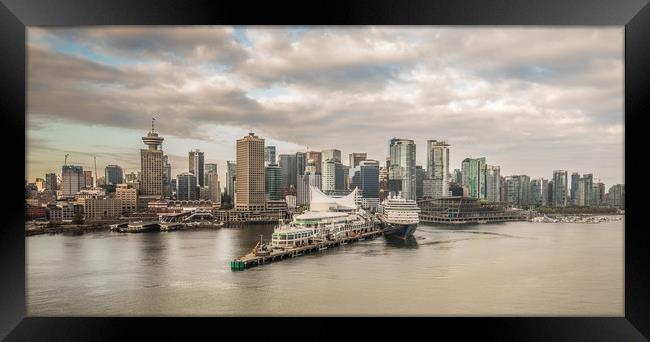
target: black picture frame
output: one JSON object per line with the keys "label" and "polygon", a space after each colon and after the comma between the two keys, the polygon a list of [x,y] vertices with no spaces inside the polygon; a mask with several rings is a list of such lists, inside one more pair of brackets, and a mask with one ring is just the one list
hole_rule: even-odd
{"label": "black picture frame", "polygon": [[645,248],[650,245],[650,233],[643,220],[642,199],[642,166],[625,168],[625,178],[633,181],[627,191],[625,233],[625,317],[545,317],[381,318],[368,318],[345,321],[341,318],[120,318],[26,317],[25,278],[24,204],[18,201],[24,170],[25,149],[13,146],[25,139],[25,56],[26,26],[70,26],[124,24],[168,25],[175,24],[317,24],[346,25],[369,24],[405,25],[600,25],[625,26],[625,147],[632,152],[632,162],[645,159],[643,153],[635,154],[635,150],[643,151],[643,115],[649,113],[650,81],[650,8],[644,0],[609,1],[605,0],[501,1],[450,1],[442,3],[418,0],[357,2],[331,1],[307,1],[299,3],[262,2],[152,1],[116,1],[62,0],[54,1],[0,0],[0,111],[3,123],[3,145],[12,158],[4,163],[6,197],[0,235],[0,336],[9,341],[72,340],[132,340],[140,337],[186,340],[191,334],[202,333],[210,339],[231,338],[262,338],[273,333],[273,326],[294,326],[288,338],[323,339],[347,337],[351,334],[365,338],[437,338],[450,335],[455,340],[469,337],[505,341],[643,341],[650,337],[650,254]]}

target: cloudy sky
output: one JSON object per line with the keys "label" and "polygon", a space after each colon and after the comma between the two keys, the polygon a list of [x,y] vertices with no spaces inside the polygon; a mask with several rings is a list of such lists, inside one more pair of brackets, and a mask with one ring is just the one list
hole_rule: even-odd
{"label": "cloudy sky", "polygon": [[82,28],[28,28],[26,177],[31,181],[50,172],[60,173],[66,152],[70,154],[70,161],[92,169],[95,154],[100,176],[106,164],[119,164],[128,172],[140,169],[139,149],[145,147],[140,138],[150,129],[152,115],[156,117],[156,128],[165,139],[163,148],[170,157],[173,175],[188,170],[187,152],[195,147],[205,152],[206,162],[217,162],[221,178],[225,172],[225,160],[235,160],[235,140],[252,131],[266,139],[266,145],[276,145],[279,153],[338,148],[345,155],[354,152],[367,152],[370,158],[385,161],[391,137],[415,139],[418,165],[426,165],[425,147],[427,139],[447,139],[451,146],[451,172],[465,157],[486,157],[488,164],[501,166],[501,175],[526,174],[532,177],[550,178],[554,169],[593,174],[609,186],[623,182],[623,79],[624,28],[466,27],[415,26],[407,27],[123,27],[98,27]]}

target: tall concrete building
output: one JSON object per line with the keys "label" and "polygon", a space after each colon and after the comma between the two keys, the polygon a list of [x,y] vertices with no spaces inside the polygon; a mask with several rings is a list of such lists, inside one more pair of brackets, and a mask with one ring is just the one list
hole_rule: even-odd
{"label": "tall concrete building", "polygon": [[298,152],[295,154],[296,164],[296,178],[304,174],[307,163],[307,154],[303,152]]}
{"label": "tall concrete building", "polygon": [[320,188],[321,184],[321,175],[315,171],[317,171],[316,163],[314,160],[308,159],[305,169],[304,175],[299,176],[299,178],[296,197],[297,205],[304,205],[310,203],[310,186],[314,186]]}
{"label": "tall concrete building", "polygon": [[427,157],[427,179],[432,180],[431,185],[426,188],[434,191],[433,192],[424,194],[426,197],[437,198],[448,196],[449,186],[450,181],[449,176],[449,145],[446,140],[439,141],[437,140],[428,140],[426,153]]}
{"label": "tall concrete building", "polygon": [[424,185],[424,180],[427,179],[427,173],[424,168],[420,165],[416,165],[416,198],[419,199],[423,198],[424,194],[424,190],[423,183]]}
{"label": "tall concrete building", "polygon": [[462,186],[462,173],[460,169],[454,169],[452,178],[454,182],[458,185]]}
{"label": "tall concrete building", "polygon": [[55,173],[49,173],[45,175],[46,186],[46,190],[56,193],[58,187],[57,184],[57,177]]}
{"label": "tall concrete building", "polygon": [[530,188],[531,190],[530,180],[529,176],[525,175],[516,175],[512,176],[506,177],[507,189],[507,196],[506,201],[509,205],[514,206],[520,208],[527,207],[530,203]]}
{"label": "tall concrete building", "polygon": [[357,152],[349,154],[349,167],[353,168],[359,166],[360,162],[366,160],[367,158],[367,153],[355,153]]}
{"label": "tall concrete building", "polygon": [[92,188],[94,187],[93,180],[92,171],[83,171],[84,177],[84,188]]}
{"label": "tall concrete building", "polygon": [[307,160],[312,160],[314,164],[316,169],[316,173],[321,174],[322,172],[321,168],[323,159],[322,157],[322,153],[317,151],[310,151],[306,153]]}
{"label": "tall concrete building", "polygon": [[400,188],[402,195],[405,199],[416,200],[416,146],[413,140],[393,138],[390,142],[389,148],[390,154],[389,181],[389,189],[392,191]]}
{"label": "tall concrete building", "polygon": [[321,175],[322,191],[327,194],[339,190],[343,190],[345,181],[344,178],[344,173],[343,166],[339,160],[334,158],[329,159],[325,159],[322,163],[321,167],[322,173]]}
{"label": "tall concrete building", "polygon": [[199,188],[197,184],[197,177],[193,173],[185,172],[177,175],[177,196],[176,196],[178,200],[197,200],[199,197]]}
{"label": "tall concrete building", "polygon": [[501,196],[501,184],[500,167],[492,165],[486,165],[486,174],[485,178],[486,186],[486,194],[485,199],[492,202],[498,202],[502,201]]}
{"label": "tall concrete building", "polygon": [[322,161],[324,161],[328,159],[333,159],[339,162],[341,162],[342,161],[341,156],[341,151],[337,149],[329,149],[327,150],[323,150],[322,153]]}
{"label": "tall concrete building", "polygon": [[[164,139],[155,132],[154,123],[152,119],[152,127],[150,132],[144,137],[142,137],[143,143],[149,147],[146,149],[141,149],[141,164],[140,187],[140,192],[141,198],[154,199],[162,198],[163,194],[163,156],[162,143]],[[140,202],[145,204],[146,200]]]}
{"label": "tall concrete building", "polygon": [[283,198],[282,183],[283,179],[282,170],[279,165],[273,163],[266,166],[265,171],[265,193],[267,197],[267,200],[282,200]]}
{"label": "tall concrete building", "polygon": [[121,167],[117,165],[107,165],[105,168],[105,183],[108,184],[115,185],[124,183],[123,171]]}
{"label": "tall concrete building", "polygon": [[167,155],[163,155],[163,196],[166,198],[171,198],[172,196],[173,191],[172,186],[172,176],[171,165],[169,162],[168,157]]}
{"label": "tall concrete building", "polygon": [[204,152],[201,152],[197,149],[193,151],[188,152],[189,172],[195,175],[197,179],[197,184],[201,187],[205,185],[204,164]]}
{"label": "tall concrete building", "polygon": [[83,170],[82,166],[74,165],[63,165],[62,170],[62,182],[61,187],[62,193],[62,197],[69,198],[74,197],[76,193],[80,191],[82,187],[84,187],[85,182]]}
{"label": "tall concrete building", "polygon": [[264,139],[257,137],[254,133],[250,133],[246,136],[237,140],[236,147],[237,145],[237,172],[237,176],[235,188],[236,195],[235,200],[235,208],[239,210],[265,210],[266,206],[265,185],[264,150]]}
{"label": "tall concrete building", "polygon": [[121,201],[121,213],[127,213],[136,212],[138,207],[137,203],[138,199],[137,189],[134,188],[127,184],[123,183],[124,184],[116,184],[116,190],[115,197]]}
{"label": "tall concrete building", "polygon": [[206,179],[205,183],[208,189],[208,198],[215,204],[219,204],[221,201],[221,189],[218,175],[217,164],[213,163],[209,163],[211,164],[206,164]]}
{"label": "tall concrete building", "polygon": [[264,155],[265,166],[267,166],[273,164],[277,164],[276,153],[276,147],[274,146],[266,146],[265,149],[265,157]]}
{"label": "tall concrete building", "polygon": [[553,170],[553,199],[552,204],[556,207],[565,207],[567,204],[568,187],[567,186],[567,170]]}
{"label": "tall concrete building", "polygon": [[538,179],[533,179],[530,184],[531,190],[531,200],[530,204],[537,206],[546,206],[548,202],[548,180],[543,178]]}
{"label": "tall concrete building", "polygon": [[611,187],[610,187],[607,193],[607,204],[613,207],[625,210],[625,184],[617,184]]}
{"label": "tall concrete building", "polygon": [[466,184],[462,184],[468,187],[468,196],[477,199],[486,199],[486,166],[485,157],[479,158],[466,158],[463,162],[463,177]]}
{"label": "tall concrete building", "polygon": [[231,197],[232,202],[234,205],[235,192],[235,188],[237,169],[237,164],[231,161],[227,161],[226,184],[226,191],[227,195]]}
{"label": "tall concrete building", "polygon": [[578,205],[578,190],[580,177],[580,173],[574,172],[571,176],[571,181],[570,196],[571,204],[576,205]]}
{"label": "tall concrete building", "polygon": [[368,208],[375,209],[378,207],[380,195],[379,192],[380,188],[379,183],[379,161],[373,160],[364,160],[359,162],[360,176],[360,188],[362,192],[362,206]]}
{"label": "tall concrete building", "polygon": [[296,155],[288,154],[279,154],[279,166],[281,170],[282,174],[282,189],[284,190],[292,188],[296,189],[297,172]]}

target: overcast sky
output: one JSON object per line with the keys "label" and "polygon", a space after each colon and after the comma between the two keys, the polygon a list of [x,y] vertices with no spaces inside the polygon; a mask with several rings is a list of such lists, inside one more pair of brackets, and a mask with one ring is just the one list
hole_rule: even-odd
{"label": "overcast sky", "polygon": [[346,164],[349,152],[367,152],[370,158],[385,162],[391,137],[415,139],[418,165],[426,165],[426,139],[447,139],[451,146],[450,172],[466,157],[486,157],[488,164],[501,166],[501,175],[527,174],[533,178],[551,178],[554,169],[593,174],[608,186],[623,182],[623,79],[624,28],[466,27],[415,26],[407,27],[122,27],[100,26],[89,28],[28,28],[27,140],[26,175],[30,181],[51,171],[60,174],[65,154],[70,153],[70,161],[92,169],[94,153],[100,176],[106,164],[118,164],[128,172],[140,170],[139,149],[146,147],[140,139],[150,128],[152,115],[156,117],[156,128],[165,139],[163,149],[170,157],[173,175],[188,170],[188,151],[197,148],[205,152],[206,163],[216,162],[224,186],[225,160],[235,160],[235,140],[252,131],[277,147],[278,154],[310,150],[341,149]]}

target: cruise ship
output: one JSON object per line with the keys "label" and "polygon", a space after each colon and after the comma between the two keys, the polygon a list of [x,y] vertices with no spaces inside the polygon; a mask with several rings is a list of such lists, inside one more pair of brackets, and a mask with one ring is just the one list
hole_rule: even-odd
{"label": "cruise ship", "polygon": [[357,191],[356,189],[347,196],[339,198],[327,196],[316,187],[310,186],[310,210],[302,214],[294,216],[293,221],[287,224],[280,224],[273,232],[271,242],[271,248],[293,248],[298,247],[316,242],[331,241],[346,237],[351,237],[372,230],[374,226],[374,222],[370,214],[356,206],[354,201]]}
{"label": "cruise ship", "polygon": [[413,235],[419,222],[419,217],[420,209],[417,205],[417,201],[401,198],[401,192],[395,197],[392,192],[380,205],[378,217],[384,230],[384,235],[389,236],[393,236],[405,239]]}

